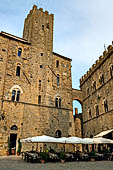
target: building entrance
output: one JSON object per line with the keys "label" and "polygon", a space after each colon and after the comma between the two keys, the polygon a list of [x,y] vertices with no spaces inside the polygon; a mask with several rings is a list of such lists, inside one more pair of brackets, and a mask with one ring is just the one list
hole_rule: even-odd
{"label": "building entrance", "polygon": [[10,143],[11,151],[11,155],[15,155],[16,153],[16,146],[17,134],[10,134]]}

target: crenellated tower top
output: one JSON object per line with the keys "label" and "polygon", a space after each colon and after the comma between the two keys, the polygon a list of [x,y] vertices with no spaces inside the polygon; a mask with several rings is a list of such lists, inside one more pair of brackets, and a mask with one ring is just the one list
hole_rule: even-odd
{"label": "crenellated tower top", "polygon": [[35,4],[32,9],[27,16],[25,20],[24,25],[23,38],[29,41],[32,45],[37,47],[39,48],[43,48],[43,49],[51,52],[53,49],[53,24],[54,16],[53,14],[49,14],[48,11],[43,12],[43,8],[39,8],[39,10]]}
{"label": "crenellated tower top", "polygon": [[85,73],[87,74],[84,74],[80,80],[80,86],[90,77],[101,64],[113,53],[113,42],[112,40],[112,45],[110,45],[106,48],[108,49],[103,52],[103,55],[100,56],[98,60],[95,61],[95,65],[94,63],[91,68]]}

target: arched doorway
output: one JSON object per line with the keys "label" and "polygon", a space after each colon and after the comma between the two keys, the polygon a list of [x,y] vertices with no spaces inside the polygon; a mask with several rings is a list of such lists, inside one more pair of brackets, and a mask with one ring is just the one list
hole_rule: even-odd
{"label": "arched doorway", "polygon": [[62,132],[59,130],[57,130],[55,134],[56,139],[57,138],[60,138],[62,136]]}
{"label": "arched doorway", "polygon": [[18,127],[15,125],[11,126],[10,130],[11,128],[10,139],[10,153],[11,155],[15,155],[16,153],[16,145],[17,137],[17,133]]}

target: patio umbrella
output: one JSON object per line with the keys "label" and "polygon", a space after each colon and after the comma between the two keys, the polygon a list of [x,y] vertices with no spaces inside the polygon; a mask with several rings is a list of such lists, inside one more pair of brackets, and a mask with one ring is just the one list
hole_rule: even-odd
{"label": "patio umbrella", "polygon": [[48,136],[42,135],[43,136],[38,136],[24,139],[21,140],[21,142],[26,142],[39,143],[58,143],[56,138]]}
{"label": "patio umbrella", "polygon": [[91,138],[83,138],[81,142],[83,144],[94,144],[93,139]]}
{"label": "patio umbrella", "polygon": [[96,138],[93,138],[93,143],[96,144],[113,144],[113,140],[112,140],[105,138],[100,137]]}
{"label": "patio umbrella", "polygon": [[30,138],[21,139],[20,142],[27,143],[31,142],[31,138],[29,137]]}
{"label": "patio umbrella", "polygon": [[67,138],[65,137],[60,137],[62,138],[57,138],[57,142],[60,143],[64,143],[65,144],[67,140]]}
{"label": "patio umbrella", "polygon": [[75,144],[81,144],[82,142],[82,138],[76,137],[69,137],[68,139],[67,137],[66,143]]}

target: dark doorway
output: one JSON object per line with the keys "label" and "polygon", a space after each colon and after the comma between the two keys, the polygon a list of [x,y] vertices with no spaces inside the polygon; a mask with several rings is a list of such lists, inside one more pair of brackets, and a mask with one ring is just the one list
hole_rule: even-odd
{"label": "dark doorway", "polygon": [[10,134],[10,141],[11,153],[12,155],[16,154],[16,144],[17,134]]}

